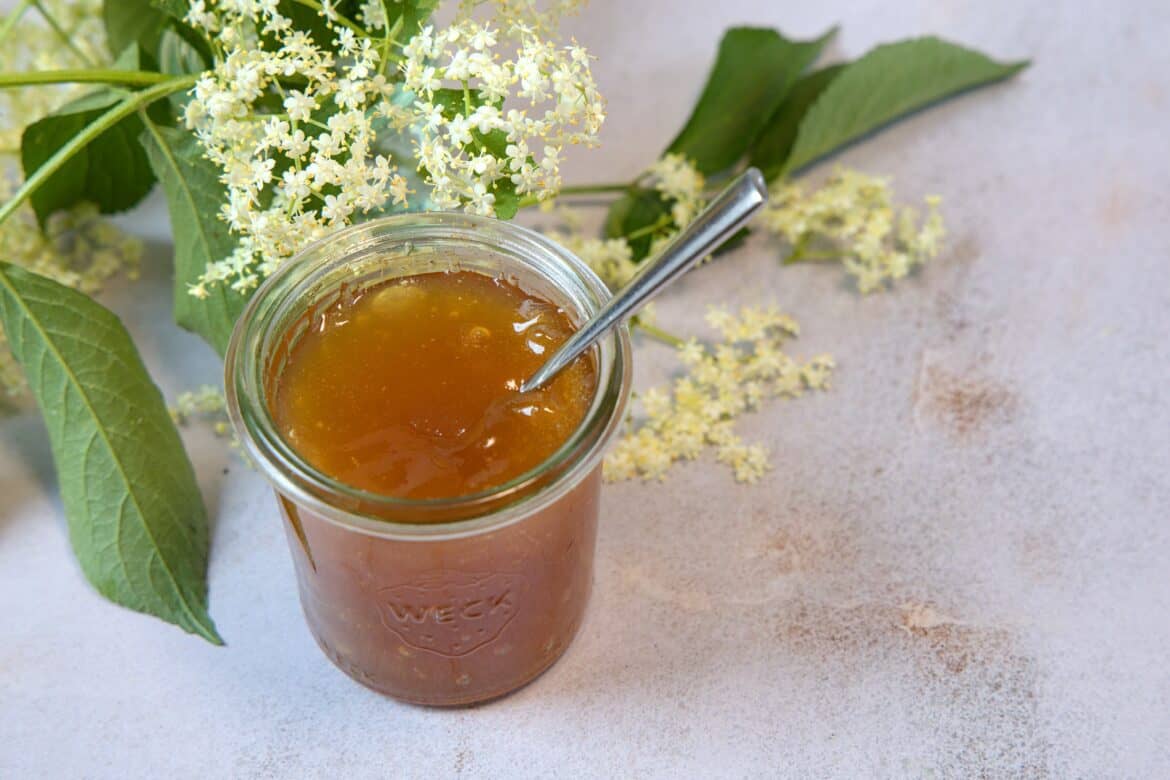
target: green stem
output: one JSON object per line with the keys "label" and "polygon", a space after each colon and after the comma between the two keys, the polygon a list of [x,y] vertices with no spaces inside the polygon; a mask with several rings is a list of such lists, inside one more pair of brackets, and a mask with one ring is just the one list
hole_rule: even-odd
{"label": "green stem", "polygon": [[165,74],[146,71],[133,71],[110,69],[65,69],[44,71],[12,73],[0,73],[0,88],[20,87],[36,85],[72,83],[99,83],[132,86],[148,86],[169,81],[172,77]]}
{"label": "green stem", "polygon": [[22,0],[17,6],[4,20],[0,25],[0,41],[3,41],[11,32],[27,10],[32,4],[32,0]]}
{"label": "green stem", "polygon": [[807,234],[794,245],[792,252],[782,261],[782,265],[789,265],[808,260],[838,260],[843,258],[846,254],[840,252],[822,251],[815,252],[811,251],[808,248],[812,240],[812,234]]}
{"label": "green stem", "polygon": [[[635,185],[631,183],[601,183],[586,185],[576,185],[561,188],[555,197],[579,195],[616,193],[625,192]],[[541,201],[534,195],[527,195],[519,201],[519,208],[527,208],[537,204]]]}
{"label": "green stem", "polygon": [[644,322],[635,317],[631,322],[631,326],[636,330],[640,330],[651,337],[675,348],[679,348],[685,345],[686,341],[655,326]]}
{"label": "green stem", "polygon": [[62,27],[58,21],[47,9],[40,0],[32,0],[32,4],[37,10],[65,45],[77,57],[87,66],[94,67],[95,63],[75,44],[71,35]]}
{"label": "green stem", "polygon": [[798,262],[803,258],[811,239],[811,234],[804,234],[793,246],[792,250],[787,257],[782,260],[782,265],[788,265]]}
{"label": "green stem", "polygon": [[655,222],[633,231],[623,236],[627,241],[633,240],[647,235],[651,235],[659,230],[670,225],[673,219],[668,215],[662,215]]}
{"label": "green stem", "polygon": [[367,31],[341,14],[334,11],[333,16],[326,16],[322,4],[316,0],[292,0],[297,4],[313,9],[329,21],[334,21],[348,28],[356,34],[362,37],[368,37]]}
{"label": "green stem", "polygon": [[128,96],[111,107],[60,148],[29,177],[24,182],[14,195],[0,207],[0,223],[4,222],[18,207],[36,191],[73,156],[99,135],[129,115],[163,97],[190,88],[196,82],[197,76],[193,75],[169,80]]}
{"label": "green stem", "polygon": [[597,183],[599,184],[579,185],[563,187],[559,192],[559,196],[568,195],[607,193],[617,193],[624,192],[632,186],[630,183]]}
{"label": "green stem", "polygon": [[405,15],[400,15],[392,27],[389,23],[389,19],[385,19],[385,31],[378,72],[384,74],[388,63],[392,57],[395,61],[399,58],[393,55],[393,45],[397,42],[397,38],[403,29],[404,23]]}

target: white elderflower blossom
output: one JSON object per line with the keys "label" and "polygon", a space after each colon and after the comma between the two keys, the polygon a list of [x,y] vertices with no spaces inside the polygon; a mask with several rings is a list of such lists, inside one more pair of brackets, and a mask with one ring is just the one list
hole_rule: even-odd
{"label": "white elderflower blossom", "polygon": [[[132,278],[136,276],[142,249],[140,241],[123,233],[98,214],[96,207],[88,204],[54,214],[46,223],[44,233],[38,226],[32,208],[26,203],[0,225],[0,244],[4,249],[4,259],[30,271],[90,295],[96,294],[113,275],[123,272]],[[9,395],[19,395],[25,387],[24,374],[9,351],[4,333],[0,330],[0,384]],[[8,201],[14,190],[11,177],[0,170],[0,202]]]}
{"label": "white elderflower blossom", "polygon": [[603,239],[591,238],[575,233],[562,233],[555,236],[560,243],[591,267],[611,290],[618,290],[628,282],[638,270],[639,265],[633,261],[631,249],[627,241],[623,239]]}
{"label": "white elderflower blossom", "polygon": [[941,200],[936,196],[926,197],[927,214],[921,221],[917,211],[909,206],[896,211],[888,180],[839,167],[821,188],[809,194],[800,183],[786,182],[773,188],[768,205],[759,220],[768,229],[783,236],[794,247],[790,262],[805,259],[840,259],[848,273],[856,278],[859,289],[863,294],[882,289],[889,283],[904,277],[915,267],[936,256],[941,251],[945,230],[938,208]]}
{"label": "white elderflower blossom", "polygon": [[606,479],[663,479],[673,462],[696,459],[707,447],[714,447],[716,460],[731,467],[737,482],[755,482],[769,469],[768,452],[761,444],[746,444],[733,430],[734,419],[772,397],[797,397],[810,389],[827,389],[834,360],[825,354],[802,364],[781,351],[785,342],[800,332],[795,321],[773,308],[744,307],[736,316],[721,308],[710,308],[706,321],[721,334],[723,341],[711,350],[693,339],[678,346],[679,357],[688,374],[675,380],[669,392],[655,388],[640,395],[644,419],[623,437],[605,460]]}
{"label": "white elderflower blossom", "polygon": [[555,214],[558,224],[547,231],[548,235],[582,260],[594,271],[611,290],[616,291],[627,283],[638,270],[639,264],[634,261],[631,246],[624,238],[604,239],[595,238],[585,233],[581,217],[577,210],[562,205],[558,199],[545,201],[540,205],[543,212]]}
{"label": "white elderflower blossom", "polygon": [[469,18],[476,9],[482,6],[489,6],[496,20],[503,26],[525,25],[541,36],[555,33],[563,17],[574,14],[585,4],[587,0],[511,0],[461,0],[458,15],[459,20]]}
{"label": "white elderflower blossom", "polygon": [[647,173],[652,179],[655,189],[661,193],[671,205],[671,216],[676,232],[687,226],[702,209],[706,202],[704,196],[705,178],[685,156],[671,153],[664,156],[647,169]]}
{"label": "white elderflower blossom", "polygon": [[604,103],[593,80],[587,52],[575,43],[561,48],[536,36],[532,29],[519,25],[502,32],[468,18],[440,31],[428,25],[406,45],[400,67],[406,88],[417,96],[407,116],[400,119],[414,125],[420,137],[417,147],[418,164],[433,188],[431,198],[437,208],[463,208],[476,214],[512,216],[520,195],[543,199],[553,196],[561,185],[559,168],[564,147],[575,144],[594,146],[604,117]]}
{"label": "white elderflower blossom", "polygon": [[[380,72],[381,56],[371,41],[341,26],[335,34],[340,58],[304,31],[294,29],[272,0],[195,0],[186,21],[217,37],[224,50],[214,69],[200,77],[185,110],[186,125],[196,133],[209,159],[221,169],[227,196],[220,215],[240,238],[234,253],[211,264],[191,293],[205,296],[209,284],[226,283],[239,290],[248,290],[307,243],[363,214],[406,201],[406,183],[389,157],[376,153],[375,117],[389,114],[392,86]],[[270,108],[274,99],[281,109]]]}
{"label": "white elderflower blossom", "polygon": [[383,0],[362,0],[359,7],[359,17],[363,22],[365,27],[372,31],[385,31],[387,24],[387,20],[383,4]]}

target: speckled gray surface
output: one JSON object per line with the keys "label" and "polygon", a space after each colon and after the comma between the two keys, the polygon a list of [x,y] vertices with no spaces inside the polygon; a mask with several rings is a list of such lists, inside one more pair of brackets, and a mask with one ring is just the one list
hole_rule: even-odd
{"label": "speckled gray surface", "polygon": [[[599,55],[598,76],[612,109],[601,151],[573,160],[577,180],[624,178],[655,153],[684,117],[725,24],[770,23],[804,36],[844,22],[833,53],[854,56],[879,41],[933,31],[1009,58],[1033,57],[1036,65],[1015,81],[920,115],[843,156],[848,165],[893,175],[904,199],[940,192],[953,236],[946,256],[887,295],[861,299],[828,267],[777,268],[777,248],[762,241],[690,276],[659,305],[662,322],[676,331],[702,330],[693,313],[708,302],[776,300],[804,326],[796,351],[834,353],[840,365],[832,392],[767,407],[741,427],[774,448],[777,468],[757,487],[740,487],[708,460],[678,468],[666,485],[622,484],[606,488],[595,597],[577,643],[549,673],[512,697],[469,711],[434,711],[399,705],[357,686],[328,664],[303,627],[283,535],[265,485],[201,431],[187,434],[216,523],[210,575],[212,611],[229,645],[221,650],[98,599],[70,559],[42,426],[28,411],[0,419],[0,616],[0,777],[826,776],[1153,777],[1170,773],[1170,675],[1164,667],[1170,639],[1170,346],[1170,155],[1170,12],[1159,2],[1019,3],[1006,0],[784,4],[730,0],[720,3],[607,1],[593,4],[572,28]],[[169,394],[216,376],[211,351],[169,325],[161,242],[139,287],[111,294]],[[640,382],[660,379],[670,355],[649,344],[638,353]],[[157,202],[130,219],[149,236],[166,236]]]}

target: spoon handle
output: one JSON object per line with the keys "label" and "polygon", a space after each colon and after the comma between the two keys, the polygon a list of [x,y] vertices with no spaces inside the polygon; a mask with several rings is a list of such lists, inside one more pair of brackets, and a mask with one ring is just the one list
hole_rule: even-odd
{"label": "spoon handle", "polygon": [[720,193],[656,258],[644,264],[630,281],[556,351],[521,387],[521,393],[533,390],[543,385],[618,323],[630,317],[662,289],[674,281],[699,260],[708,255],[737,231],[767,201],[767,188],[762,174],[756,168],[749,168]]}

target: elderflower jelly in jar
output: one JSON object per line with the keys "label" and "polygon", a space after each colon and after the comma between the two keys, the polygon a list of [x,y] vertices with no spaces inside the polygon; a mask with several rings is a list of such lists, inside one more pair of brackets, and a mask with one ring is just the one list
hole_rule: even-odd
{"label": "elderflower jelly in jar", "polygon": [[563,653],[580,625],[590,592],[599,504],[601,454],[619,425],[630,387],[629,333],[619,328],[542,389],[522,395],[518,385],[609,297],[605,285],[579,259],[539,234],[496,220],[449,213],[394,216],[334,233],[283,265],[259,288],[233,333],[225,364],[229,410],[244,447],[273,486],[292,552],[303,607],[310,630],[329,659],[354,679],[389,696],[426,705],[464,705],[506,694],[541,674]]}

